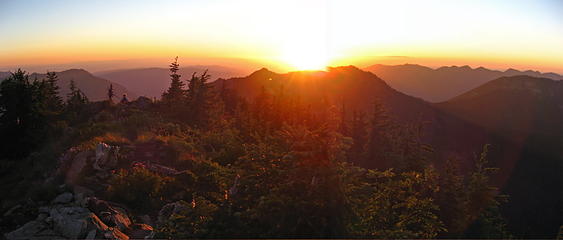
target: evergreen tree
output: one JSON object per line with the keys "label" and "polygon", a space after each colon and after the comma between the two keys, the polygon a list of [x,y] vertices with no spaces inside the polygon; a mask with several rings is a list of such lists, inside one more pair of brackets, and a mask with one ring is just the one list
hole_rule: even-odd
{"label": "evergreen tree", "polygon": [[1,82],[0,93],[0,121],[2,133],[2,141],[0,145],[2,149],[2,157],[18,157],[25,156],[29,151],[25,150],[31,148],[30,143],[26,137],[33,137],[29,133],[34,121],[33,106],[33,90],[29,81],[29,77],[23,70],[19,69],[7,79]]}
{"label": "evergreen tree", "polygon": [[45,95],[46,96],[45,103],[46,110],[52,113],[59,113],[63,108],[63,103],[62,99],[59,94],[59,88],[57,83],[58,79],[58,77],[55,72],[47,72],[46,80],[44,81]]}
{"label": "evergreen tree", "polygon": [[185,118],[190,124],[204,128],[211,126],[218,123],[221,120],[224,113],[225,106],[221,100],[217,92],[214,91],[208,82],[211,76],[205,70],[200,76],[193,73],[191,78],[188,82],[188,87],[186,97],[188,109],[187,115]]}
{"label": "evergreen tree", "polygon": [[169,66],[171,81],[170,86],[167,91],[163,93],[162,98],[162,102],[164,106],[164,110],[172,117],[178,118],[181,114],[181,109],[185,102],[185,97],[186,91],[184,88],[184,83],[180,80],[181,76],[178,72],[179,70],[178,57],[176,57],[174,61]]}
{"label": "evergreen tree", "polygon": [[390,141],[390,137],[391,122],[383,105],[382,105],[376,100],[373,105],[373,110],[369,130],[366,155],[365,160],[366,161],[362,166],[369,168],[376,168],[385,169],[389,168],[391,163],[387,153],[390,149],[391,145]]}
{"label": "evergreen tree", "polygon": [[347,157],[348,155],[348,161],[357,164],[363,163],[362,159],[365,157],[364,151],[366,146],[368,133],[367,130],[367,126],[365,118],[365,112],[360,112],[354,111],[353,113],[350,132],[351,137],[353,141],[352,145],[348,152]]}
{"label": "evergreen tree", "polygon": [[444,167],[441,172],[439,179],[440,188],[436,195],[436,202],[440,207],[439,216],[448,232],[443,235],[449,238],[453,238],[461,236],[461,235],[467,227],[467,214],[468,216],[467,207],[467,200],[466,200],[463,177],[459,172],[459,162],[452,158],[448,158]]}
{"label": "evergreen tree", "polygon": [[71,122],[77,119],[80,114],[84,109],[86,105],[89,101],[87,97],[81,92],[81,90],[77,88],[74,80],[71,80],[69,86],[70,92],[67,96],[66,104],[66,108],[65,110],[68,115]]}
{"label": "evergreen tree", "polygon": [[50,124],[59,109],[56,93],[54,76],[50,74],[52,82],[44,80],[40,81],[36,80],[31,82],[29,79],[29,75],[19,69],[0,84],[0,128],[2,132],[1,151],[5,157],[24,157],[39,146],[46,140],[48,131],[50,130]]}
{"label": "evergreen tree", "polygon": [[108,100],[110,104],[113,103],[113,97],[115,96],[113,87],[113,83],[112,85],[111,83],[108,89],[107,96],[108,96]]}

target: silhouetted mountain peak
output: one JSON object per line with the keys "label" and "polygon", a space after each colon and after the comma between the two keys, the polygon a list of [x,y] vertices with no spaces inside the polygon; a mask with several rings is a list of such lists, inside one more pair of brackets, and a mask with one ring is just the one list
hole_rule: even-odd
{"label": "silhouetted mountain peak", "polygon": [[480,71],[488,71],[490,70],[481,66],[478,67],[474,69]]}
{"label": "silhouetted mountain peak", "polygon": [[523,72],[513,69],[509,69],[505,71],[491,70],[484,67],[479,67],[474,69],[469,66],[446,66],[435,69],[411,65],[398,65],[394,66],[374,65],[365,69],[374,73],[380,77],[392,87],[402,92],[413,96],[420,97],[426,100],[434,102],[440,102],[448,100],[494,79],[505,76],[527,75],[537,77],[549,78],[558,80],[563,78],[559,75],[550,73],[544,73],[530,70]]}
{"label": "silhouetted mountain peak", "polygon": [[445,66],[435,69],[438,71],[468,71],[473,69],[469,66],[467,65],[459,66],[454,65],[450,66]]}
{"label": "silhouetted mountain peak", "polygon": [[80,69],[82,68],[78,69],[70,69],[60,72],[63,73],[81,73],[90,74],[89,72],[84,69]]}
{"label": "silhouetted mountain peak", "polygon": [[329,67],[327,68],[328,72],[344,72],[357,73],[361,72],[365,73],[366,72],[360,69],[355,66],[351,65],[349,65],[347,66]]}
{"label": "silhouetted mountain peak", "polygon": [[278,74],[271,71],[264,67],[260,69],[250,74],[248,77],[253,78],[264,78],[268,79]]}
{"label": "silhouetted mountain peak", "polygon": [[511,68],[510,68],[505,71],[504,72],[504,73],[511,74],[519,74],[522,72],[515,69]]}

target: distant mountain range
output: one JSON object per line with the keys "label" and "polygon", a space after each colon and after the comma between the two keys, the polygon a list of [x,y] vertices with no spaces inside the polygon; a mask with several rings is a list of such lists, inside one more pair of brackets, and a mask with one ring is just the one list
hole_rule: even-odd
{"label": "distant mountain range", "polygon": [[510,133],[524,135],[536,134],[551,135],[563,135],[563,82],[549,79],[520,75],[521,76],[502,77],[486,83],[446,102],[437,105],[443,109],[471,122],[503,134]]}
{"label": "distant mountain range", "polygon": [[[169,86],[170,82],[169,69],[165,68],[140,68],[136,69],[127,69],[99,72],[93,74],[103,78],[122,85],[134,92],[142,96],[160,98],[162,94]],[[212,65],[210,66],[190,66],[181,68],[179,72],[182,76],[182,80],[189,79],[194,72],[200,74],[207,70],[211,77],[211,82],[219,78],[225,78],[244,75],[245,74],[240,70],[219,66]]]}
{"label": "distant mountain range", "polygon": [[[70,92],[69,88],[71,80],[74,80],[77,87],[87,96],[90,101],[98,101],[107,99],[107,90],[112,83],[117,100],[121,98],[123,94],[127,94],[129,99],[137,99],[137,94],[128,90],[123,86],[117,83],[111,82],[105,79],[95,76],[83,69],[71,69],[66,71],[57,72],[59,90],[61,97],[66,97]],[[36,73],[30,74],[30,79],[44,79],[47,74]],[[0,72],[0,81],[12,75],[8,72]]]}
{"label": "distant mountain range", "polygon": [[463,93],[494,79],[507,76],[528,75],[528,76],[548,78],[555,80],[562,80],[563,76],[553,73],[541,73],[537,71],[519,71],[514,69],[510,69],[503,71],[492,70],[481,67],[474,69],[468,66],[460,66],[442,67],[435,69],[419,65],[412,64],[396,65],[395,66],[377,64],[364,69],[374,73],[386,81],[389,85],[398,90],[411,96],[418,97],[431,102],[441,102],[446,101]]}

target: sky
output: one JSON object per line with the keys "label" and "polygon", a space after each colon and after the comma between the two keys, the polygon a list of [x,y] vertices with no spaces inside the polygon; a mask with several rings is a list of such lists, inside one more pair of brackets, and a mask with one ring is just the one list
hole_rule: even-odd
{"label": "sky", "polygon": [[474,67],[530,69],[563,73],[563,0],[523,0],[419,1],[397,0],[389,1],[367,0],[213,0],[199,1],[161,0],[157,1],[129,0],[115,1],[105,0],[76,1],[72,0],[0,0],[0,70],[19,66],[44,65],[71,66],[75,63],[100,70],[165,64],[178,55],[182,65],[213,64],[239,66],[263,66],[282,71],[322,68],[327,65],[355,65],[363,67],[378,63],[391,64],[415,63],[435,67],[446,65],[468,65]]}

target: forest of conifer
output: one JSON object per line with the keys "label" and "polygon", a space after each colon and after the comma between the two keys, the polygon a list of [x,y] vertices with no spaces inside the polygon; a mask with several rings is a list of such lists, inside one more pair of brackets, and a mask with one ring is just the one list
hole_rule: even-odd
{"label": "forest of conifer", "polygon": [[[56,73],[48,73],[46,79],[31,79],[27,73],[18,70],[0,84],[0,111],[3,211],[19,204],[25,210],[9,218],[2,218],[2,232],[11,232],[42,212],[41,208],[63,192],[73,192],[77,202],[80,196],[101,199],[125,209],[132,222],[147,224],[154,238],[463,238],[507,238],[512,236],[499,209],[511,198],[500,193],[490,180],[497,169],[490,165],[489,146],[486,142],[475,153],[470,170],[462,172],[459,159],[452,157],[438,164],[436,149],[423,141],[424,123],[399,121],[378,101],[370,102],[371,110],[350,109],[334,104],[315,109],[305,100],[296,95],[287,94],[283,87],[273,92],[264,90],[252,99],[246,99],[231,89],[210,81],[206,71],[186,77],[178,74],[179,64],[176,59],[170,66],[171,85],[160,100],[142,98],[132,101],[115,96],[112,85],[108,90],[108,101],[90,102],[72,81],[69,96],[59,96]],[[115,150],[110,157],[115,163],[97,168],[97,150],[101,143]],[[91,155],[72,180],[68,173],[82,153]],[[117,225],[122,234],[137,234],[132,227]],[[69,164],[60,156],[71,156]],[[84,237],[86,233],[80,232],[74,237]]]}

